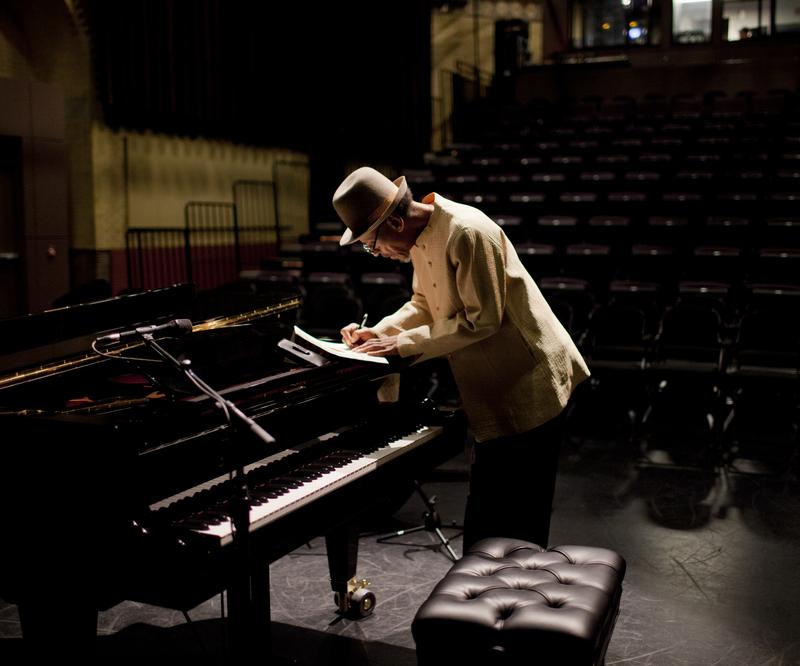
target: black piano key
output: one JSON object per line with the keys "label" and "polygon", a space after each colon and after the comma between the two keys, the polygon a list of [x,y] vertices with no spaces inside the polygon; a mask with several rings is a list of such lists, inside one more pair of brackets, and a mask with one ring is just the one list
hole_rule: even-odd
{"label": "black piano key", "polygon": [[209,525],[207,522],[198,518],[188,517],[179,520],[175,523],[177,527],[186,529],[203,530],[208,529]]}
{"label": "black piano key", "polygon": [[285,477],[280,477],[274,480],[275,483],[286,488],[299,488],[303,483],[302,481],[294,478],[283,476]]}
{"label": "black piano key", "polygon": [[261,488],[255,487],[250,492],[250,496],[251,498],[255,497],[259,499],[275,499],[286,493],[270,488]]}

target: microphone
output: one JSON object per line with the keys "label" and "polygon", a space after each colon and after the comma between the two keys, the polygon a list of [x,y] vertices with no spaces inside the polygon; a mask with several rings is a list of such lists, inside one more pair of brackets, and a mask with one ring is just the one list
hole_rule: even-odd
{"label": "microphone", "polygon": [[95,339],[96,346],[108,346],[118,344],[132,337],[140,337],[147,334],[153,334],[163,332],[171,333],[173,335],[180,335],[191,332],[193,327],[191,320],[187,319],[175,319],[163,324],[155,325],[147,325],[124,331],[103,335]]}

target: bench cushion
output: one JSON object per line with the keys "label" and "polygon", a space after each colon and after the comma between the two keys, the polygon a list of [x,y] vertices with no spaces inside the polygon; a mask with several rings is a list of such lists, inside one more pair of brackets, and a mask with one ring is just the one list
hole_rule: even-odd
{"label": "bench cushion", "polygon": [[488,538],[477,543],[450,569],[415,615],[412,630],[421,664],[426,657],[439,658],[446,653],[452,658],[454,652],[476,658],[487,658],[526,663],[596,664],[602,662],[618,610],[625,565],[623,558],[612,550],[583,546],[561,546],[545,549],[528,542],[502,538]]}

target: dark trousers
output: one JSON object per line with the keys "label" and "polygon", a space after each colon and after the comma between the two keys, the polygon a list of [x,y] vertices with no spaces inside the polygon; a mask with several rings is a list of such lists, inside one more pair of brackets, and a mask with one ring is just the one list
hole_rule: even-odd
{"label": "dark trousers", "polygon": [[463,548],[465,552],[474,542],[489,536],[516,538],[547,547],[560,447],[563,434],[563,417],[559,416],[532,430],[511,436],[475,443],[470,474],[470,482],[465,514]]}

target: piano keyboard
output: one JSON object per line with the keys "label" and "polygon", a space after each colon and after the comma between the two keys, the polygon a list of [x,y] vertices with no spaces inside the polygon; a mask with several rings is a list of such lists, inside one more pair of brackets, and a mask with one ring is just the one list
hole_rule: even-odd
{"label": "piano keyboard", "polygon": [[[348,430],[346,427],[338,430],[331,431],[302,444],[282,450],[272,455],[245,466],[243,471],[247,474],[266,467],[270,464],[286,458],[306,449],[327,441],[332,440]],[[229,475],[220,475],[201,484],[192,487],[174,495],[149,505],[149,510],[155,512],[171,506],[180,501],[194,497],[202,492],[216,489],[229,480]]]}
{"label": "piano keyboard", "polygon": [[[373,471],[395,458],[439,436],[444,429],[440,426],[420,426],[415,431],[398,436],[378,448],[369,451],[337,450],[276,478],[266,479],[261,483],[248,483],[251,502],[249,519],[250,531],[254,531],[307,504]],[[202,537],[215,539],[221,546],[231,543],[234,535],[231,521],[223,501],[198,511],[189,516],[177,519],[173,524],[178,529],[185,530]]]}

